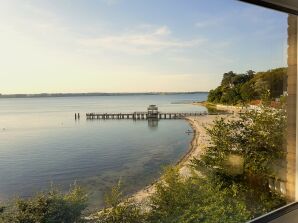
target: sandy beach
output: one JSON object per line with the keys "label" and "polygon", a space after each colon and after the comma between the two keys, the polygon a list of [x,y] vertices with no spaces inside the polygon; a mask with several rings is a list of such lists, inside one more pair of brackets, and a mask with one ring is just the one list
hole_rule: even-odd
{"label": "sandy beach", "polygon": [[249,108],[252,109],[256,107],[252,105],[248,107],[242,106],[229,105],[221,104],[215,104],[205,101],[201,101],[203,102],[195,102],[191,104],[196,105],[212,108],[213,108],[219,111],[224,111],[230,113],[240,113],[245,111]]}
{"label": "sandy beach", "polygon": [[[205,116],[189,117],[185,119],[190,123],[193,130],[193,138],[190,144],[188,152],[178,161],[176,165],[179,169],[180,174],[185,177],[189,176],[191,172],[189,167],[190,161],[194,158],[199,158],[200,155],[208,145],[209,141],[209,137],[206,131],[205,127],[212,125],[213,121],[217,118],[222,117],[226,117],[226,115],[207,115]],[[157,181],[152,183],[152,184],[137,192],[130,198],[136,202],[141,205],[145,206],[148,201],[149,196],[153,194],[155,190],[155,186],[156,182],[160,181],[162,179],[158,179]]]}

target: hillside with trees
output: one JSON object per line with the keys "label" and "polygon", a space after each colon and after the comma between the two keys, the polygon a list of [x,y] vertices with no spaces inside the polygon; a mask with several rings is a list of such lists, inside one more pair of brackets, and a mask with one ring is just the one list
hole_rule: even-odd
{"label": "hillside with trees", "polygon": [[284,86],[285,86],[287,79],[287,68],[278,68],[262,72],[257,73],[251,70],[248,71],[244,74],[237,74],[232,71],[223,74],[223,78],[220,85],[217,88],[210,91],[208,97],[208,102],[215,103],[227,104],[229,105],[244,104],[248,103],[253,100],[261,99],[264,92],[269,90],[271,99],[279,98],[283,93],[286,90]]}

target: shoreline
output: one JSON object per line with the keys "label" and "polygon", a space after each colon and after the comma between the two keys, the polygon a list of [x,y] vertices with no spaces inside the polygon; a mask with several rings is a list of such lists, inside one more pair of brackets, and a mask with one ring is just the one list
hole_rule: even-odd
{"label": "shoreline", "polygon": [[[210,145],[209,136],[206,131],[205,127],[211,126],[213,122],[216,118],[227,117],[232,114],[220,114],[218,115],[211,115],[191,117],[184,118],[190,125],[193,130],[193,137],[188,146],[188,150],[176,163],[172,165],[178,168],[180,176],[187,178],[192,175],[192,171],[189,166],[193,157],[198,158],[203,150]],[[160,176],[160,177],[138,191],[127,196],[127,200],[139,205],[144,212],[150,211],[150,196],[155,193],[156,189],[155,187],[157,183],[162,181],[163,175]],[[92,215],[91,218],[96,218],[96,215]],[[101,211],[97,212],[100,213]]]}
{"label": "shoreline", "polygon": [[203,101],[199,102],[195,102],[191,104],[196,105],[197,105],[205,107],[210,109],[214,109],[219,111],[223,111],[233,113],[240,113],[248,109],[248,107],[247,106],[233,105],[229,105],[217,103],[213,103],[206,101]]}
{"label": "shoreline", "polygon": [[[190,125],[193,131],[193,135],[192,139],[189,144],[187,152],[173,165],[178,167],[180,175],[184,177],[190,176],[191,172],[189,165],[193,157],[198,159],[201,153],[209,144],[209,137],[207,134],[205,127],[211,125],[216,118],[221,117],[225,117],[228,115],[208,115],[206,116],[188,117],[185,119]],[[156,183],[162,181],[162,176],[147,186],[133,194],[127,199],[132,200],[145,208],[148,208],[147,203],[149,198],[155,191],[155,187]]]}
{"label": "shoreline", "polygon": [[176,166],[180,166],[184,164],[189,158],[196,148],[195,146],[195,142],[197,137],[197,130],[192,120],[188,118],[186,118],[185,121],[189,123],[190,127],[192,128],[193,134],[192,138],[188,146],[188,150],[187,151],[174,165]]}

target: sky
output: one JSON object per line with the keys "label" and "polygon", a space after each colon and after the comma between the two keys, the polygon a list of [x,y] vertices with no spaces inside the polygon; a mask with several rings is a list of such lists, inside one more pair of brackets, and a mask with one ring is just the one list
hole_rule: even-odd
{"label": "sky", "polygon": [[151,92],[208,91],[219,84],[223,73],[230,71],[242,73],[248,70],[262,71],[286,65],[287,35],[287,14],[232,0],[45,0],[0,0],[0,93],[5,94],[25,93],[124,92]]}

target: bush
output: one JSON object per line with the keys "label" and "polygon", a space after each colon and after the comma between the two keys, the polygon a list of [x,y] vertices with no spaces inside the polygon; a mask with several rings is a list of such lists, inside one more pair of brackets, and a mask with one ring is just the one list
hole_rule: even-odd
{"label": "bush", "polygon": [[211,139],[211,144],[207,149],[204,154],[201,155],[199,160],[195,160],[196,165],[200,167],[200,170],[204,172],[209,171],[219,174],[226,174],[226,165],[227,161],[231,155],[237,155],[244,159],[243,168],[243,174],[246,175],[252,175],[251,174],[264,177],[270,177],[274,175],[273,170],[274,164],[284,157],[285,153],[283,149],[283,143],[286,124],[286,118],[285,111],[281,109],[276,109],[264,106],[256,110],[248,111],[241,115],[239,119],[226,120],[222,118],[215,120],[212,128],[208,128],[207,131]]}
{"label": "bush", "polygon": [[152,202],[151,206],[152,210],[149,214],[149,222],[160,223],[177,223],[206,222],[219,223],[221,222],[232,223],[246,222],[251,217],[251,213],[247,210],[246,205],[238,192],[232,187],[237,187],[233,185],[229,188],[224,188],[219,184],[214,184],[206,178],[201,177],[195,173],[189,178],[185,179],[180,176],[176,168],[168,168],[164,175],[164,181],[157,184],[157,192],[151,197]]}
{"label": "bush", "polygon": [[37,195],[29,199],[17,199],[2,212],[1,218],[2,222],[17,223],[76,223],[83,222],[82,215],[83,210],[87,207],[86,203],[87,199],[86,195],[81,188],[76,185],[73,185],[68,193],[64,194],[60,192],[56,189],[51,189],[50,191],[37,194]]}
{"label": "bush", "polygon": [[112,188],[110,192],[106,194],[105,199],[105,208],[97,213],[94,214],[91,218],[92,218],[91,222],[102,223],[141,223],[146,222],[146,215],[142,212],[140,207],[135,203],[124,198],[122,195],[120,181],[118,184],[113,187]]}

